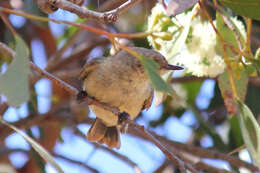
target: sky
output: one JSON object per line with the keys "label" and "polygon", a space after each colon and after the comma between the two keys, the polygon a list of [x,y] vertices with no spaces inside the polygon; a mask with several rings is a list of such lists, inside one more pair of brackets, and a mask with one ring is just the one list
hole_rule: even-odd
{"label": "sky", "polygon": [[[73,135],[73,130],[69,127],[67,127],[62,130],[61,134],[64,142],[58,142],[55,147],[55,151],[57,153],[88,164],[101,172],[120,172],[131,173],[135,172],[133,168],[128,165],[117,158],[104,151],[95,149],[92,145],[81,138]],[[120,150],[115,150],[138,164],[143,172],[152,172],[162,164],[165,159],[164,155],[159,149],[149,142],[138,140],[134,137],[125,134],[121,135],[121,142],[122,142]],[[192,134],[191,126],[196,123],[196,119],[191,111],[186,111],[181,118],[171,117],[162,125],[152,130],[161,135],[164,135],[172,140],[185,143]],[[36,83],[36,87],[37,99],[40,113],[46,113],[50,108],[51,101],[50,97],[51,93],[51,82],[47,79],[42,79]],[[196,103],[198,107],[203,109],[208,107],[209,100],[213,97],[215,82],[211,80],[206,80],[203,84],[200,92],[197,98]],[[40,40],[33,40],[31,44],[32,50],[32,55],[35,62],[39,67],[44,68],[47,63],[43,45]],[[4,115],[4,119],[10,122],[14,122],[22,118],[28,116],[27,105],[26,103],[17,109],[11,107]],[[149,110],[143,112],[143,117],[136,122],[147,127],[149,121],[158,119],[162,111],[162,106],[155,107],[154,103]],[[5,143],[10,148],[19,148],[29,150],[30,146],[23,138],[16,133],[14,133],[7,137]],[[68,162],[61,159],[56,159],[57,162],[66,173],[87,173],[88,171],[82,167]],[[25,154],[17,152],[10,155],[11,162],[18,168],[23,166],[28,159]],[[73,14],[60,10],[55,13],[50,15],[50,17],[60,20],[65,18],[69,21],[74,21],[77,17]],[[57,37],[61,36],[66,26],[52,23],[50,24],[52,33]],[[10,19],[13,25],[18,28],[22,26],[25,22],[24,18],[10,14]],[[225,162],[211,159],[202,159],[206,162],[224,169],[228,169],[229,165]],[[201,141],[202,146],[207,147],[211,147],[213,143],[210,137],[206,136]],[[247,150],[242,150],[239,154],[244,160],[250,161],[250,160]],[[85,124],[80,124],[78,127],[79,130],[86,134],[90,126]],[[57,173],[51,165],[47,164],[46,169],[48,173]],[[39,132],[37,127],[32,127],[32,131],[35,136],[39,136]],[[95,56],[100,53],[93,51],[91,56]],[[92,117],[96,116],[92,112]]]}

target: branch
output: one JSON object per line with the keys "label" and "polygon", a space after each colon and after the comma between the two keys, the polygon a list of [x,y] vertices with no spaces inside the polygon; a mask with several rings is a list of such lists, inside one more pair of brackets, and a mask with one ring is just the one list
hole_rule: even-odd
{"label": "branch", "polygon": [[[185,83],[190,82],[203,81],[208,79],[215,80],[216,82],[217,78],[204,77],[188,76],[182,76],[184,77],[180,77],[172,78],[170,82],[173,83]],[[260,77],[249,77],[249,83],[254,85],[256,86],[260,86]]]}
{"label": "branch", "polygon": [[56,153],[53,153],[53,155],[54,157],[62,159],[68,161],[72,163],[77,164],[87,169],[88,170],[92,171],[90,172],[98,173],[99,171],[94,168],[90,167],[90,166],[83,162],[74,160],[70,158],[64,156]]}
{"label": "branch", "polygon": [[[100,172],[95,169],[89,166],[82,162],[73,160],[74,159],[71,159],[56,153],[52,153],[55,157],[60,158],[64,160],[66,160],[72,163],[77,164],[78,164],[83,167],[95,173],[97,173]],[[4,148],[0,148],[0,154],[1,156],[6,155],[8,155],[14,152],[21,152],[26,154],[30,154],[28,155],[32,154],[32,153],[26,150],[22,149],[14,149]]]}
{"label": "branch", "polygon": [[[112,155],[113,155],[133,167],[136,172],[142,172],[139,166],[127,157],[118,153],[115,151],[109,148],[105,147],[104,146],[97,143],[90,143],[96,148],[101,149],[108,152]],[[79,136],[81,137],[85,140],[86,140],[86,136],[79,130],[77,129],[79,128],[74,128],[74,133]]]}
{"label": "branch", "polygon": [[158,140],[142,126],[138,125],[132,121],[131,120],[127,120],[127,123],[131,126],[132,126],[134,130],[136,130],[137,133],[140,133],[140,131],[142,136],[143,136],[157,146],[167,157],[168,158],[174,162],[179,168],[183,168],[179,170],[182,172],[186,172],[185,171],[184,167],[185,168],[189,170],[193,173],[197,173],[199,172],[188,163],[184,162],[177,157],[178,153],[177,154],[177,150],[172,150],[172,152],[168,150],[165,146],[161,144],[159,140]]}
{"label": "branch", "polygon": [[[174,164],[178,166],[181,172],[182,173],[186,173],[185,168],[190,170],[193,173],[198,173],[198,171],[193,168],[190,164],[186,163],[179,159],[176,155],[172,153],[156,139],[142,126],[140,126],[128,119],[127,121],[126,119],[126,123],[130,124],[138,133],[140,133],[145,136],[161,150],[173,163]],[[57,78],[51,74],[41,69],[34,64],[35,63],[30,62],[30,64],[31,68],[40,73],[40,74],[45,76],[57,85],[64,89],[70,93],[75,96],[79,94],[80,92],[81,91],[75,88],[63,81]],[[83,100],[89,105],[95,105],[107,110],[120,117],[122,114],[126,114],[128,113],[123,113],[117,108],[98,101],[94,98],[90,97],[86,95],[86,96],[83,97]]]}
{"label": "branch", "polygon": [[47,3],[49,3],[54,6],[61,9],[69,11],[78,15],[79,17],[84,18],[88,18],[106,22],[116,22],[119,14],[122,12],[135,4],[141,0],[129,0],[117,8],[113,10],[105,12],[98,12],[90,10],[72,3],[66,0],[47,0],[46,4]]}
{"label": "branch", "polygon": [[[228,155],[228,154],[221,153],[216,151],[194,146],[181,143],[169,140],[166,138],[158,135],[152,132],[150,132],[150,133],[163,143],[166,146],[168,146],[169,150],[177,148],[187,153],[198,156],[202,158],[208,158],[224,160],[228,162],[232,165],[238,167],[244,167],[250,170],[255,172],[260,170],[256,167],[256,166],[247,162],[243,161],[236,157]],[[140,136],[141,135],[131,132],[132,135],[136,136]]]}
{"label": "branch", "polygon": [[1,42],[0,43],[0,51],[2,51],[6,53],[7,54],[9,55],[7,56],[14,57],[15,56],[15,52],[11,49],[5,44]]}

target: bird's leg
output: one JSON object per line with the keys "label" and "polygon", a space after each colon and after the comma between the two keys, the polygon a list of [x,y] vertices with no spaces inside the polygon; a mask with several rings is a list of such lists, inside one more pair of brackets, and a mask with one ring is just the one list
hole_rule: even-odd
{"label": "bird's leg", "polygon": [[79,103],[81,103],[84,99],[85,97],[86,99],[87,95],[86,91],[82,90],[80,90],[77,95],[76,97],[78,98],[76,98]]}
{"label": "bird's leg", "polygon": [[128,125],[127,121],[130,117],[128,113],[127,112],[123,112],[119,114],[118,121],[118,126],[120,127],[120,131],[123,133],[126,133],[127,131]]}

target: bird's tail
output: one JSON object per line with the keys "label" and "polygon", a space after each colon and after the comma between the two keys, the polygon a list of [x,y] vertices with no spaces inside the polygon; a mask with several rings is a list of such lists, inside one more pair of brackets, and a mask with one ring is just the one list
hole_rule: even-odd
{"label": "bird's tail", "polygon": [[119,149],[121,144],[120,139],[120,133],[118,127],[114,126],[110,127],[107,127],[100,119],[96,118],[89,131],[88,130],[87,139],[92,142],[97,142],[101,144],[105,144],[111,148],[115,148]]}

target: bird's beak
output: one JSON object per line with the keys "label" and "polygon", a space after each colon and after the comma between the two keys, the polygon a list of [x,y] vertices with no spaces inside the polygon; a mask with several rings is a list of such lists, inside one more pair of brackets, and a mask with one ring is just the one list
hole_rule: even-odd
{"label": "bird's beak", "polygon": [[171,70],[183,70],[183,67],[169,64],[168,63],[166,67],[164,67],[164,69]]}

